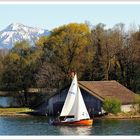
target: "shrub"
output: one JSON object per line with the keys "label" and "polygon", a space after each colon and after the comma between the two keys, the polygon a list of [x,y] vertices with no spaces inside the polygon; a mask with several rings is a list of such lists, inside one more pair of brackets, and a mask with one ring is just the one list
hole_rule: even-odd
{"label": "shrub", "polygon": [[139,95],[135,96],[134,108],[137,103],[138,107],[136,110],[140,113],[140,95]]}
{"label": "shrub", "polygon": [[121,102],[117,99],[106,98],[103,103],[103,108],[106,112],[110,113],[115,114],[119,113],[121,110]]}

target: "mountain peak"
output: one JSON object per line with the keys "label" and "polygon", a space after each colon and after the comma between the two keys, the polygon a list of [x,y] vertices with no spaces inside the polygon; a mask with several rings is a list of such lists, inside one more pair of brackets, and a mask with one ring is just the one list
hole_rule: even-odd
{"label": "mountain peak", "polygon": [[14,22],[9,25],[10,26],[14,26],[12,27],[16,26],[20,26],[24,24]]}
{"label": "mountain peak", "polygon": [[8,49],[13,47],[15,43],[15,42],[19,41],[26,40],[32,45],[34,45],[35,41],[41,36],[47,36],[51,33],[47,30],[41,29],[40,28],[32,27],[27,26],[20,23],[11,23],[11,24],[7,26],[4,30],[0,31],[0,48],[8,48]]}
{"label": "mountain peak", "polygon": [[5,29],[10,31],[14,30],[17,30],[25,26],[26,25],[24,25],[20,23],[12,23]]}

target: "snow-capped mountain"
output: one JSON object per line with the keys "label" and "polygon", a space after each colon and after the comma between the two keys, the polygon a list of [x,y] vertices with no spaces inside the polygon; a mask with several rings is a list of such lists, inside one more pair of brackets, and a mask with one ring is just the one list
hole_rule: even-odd
{"label": "snow-capped mountain", "polygon": [[13,23],[11,24],[4,29],[5,30],[0,31],[0,48],[9,49],[13,47],[15,43],[15,42],[25,40],[29,41],[29,42],[32,46],[38,38],[39,39],[40,36],[47,36],[51,33],[47,30],[41,29],[39,28],[29,27],[19,23]]}

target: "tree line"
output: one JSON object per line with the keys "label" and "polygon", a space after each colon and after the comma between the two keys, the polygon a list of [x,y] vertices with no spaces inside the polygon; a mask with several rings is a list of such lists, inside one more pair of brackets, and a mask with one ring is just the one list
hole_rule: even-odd
{"label": "tree line", "polygon": [[25,100],[26,98],[26,93],[27,89],[32,87],[53,89],[54,88],[60,88],[69,83],[71,79],[69,74],[72,72],[77,72],[79,80],[93,81],[108,80],[115,80],[137,93],[140,93],[140,30],[138,30],[131,28],[127,31],[125,31],[125,26],[121,23],[116,25],[112,28],[106,29],[105,25],[101,23],[95,26],[86,23],[77,24],[79,23],[72,23],[65,25],[61,26],[52,30],[50,36],[43,36],[32,46],[26,41],[17,42],[12,49],[7,52],[3,50],[0,51],[0,90],[8,90],[25,91]]}

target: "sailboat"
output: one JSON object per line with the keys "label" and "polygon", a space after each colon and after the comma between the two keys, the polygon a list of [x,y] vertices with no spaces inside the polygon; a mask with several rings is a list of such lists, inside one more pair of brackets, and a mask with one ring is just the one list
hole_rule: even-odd
{"label": "sailboat", "polygon": [[77,75],[75,74],[72,82],[70,87],[65,101],[61,112],[59,117],[58,120],[53,121],[52,125],[92,125],[93,121],[90,117],[88,112],[84,101],[79,87],[78,84],[77,79]]}

